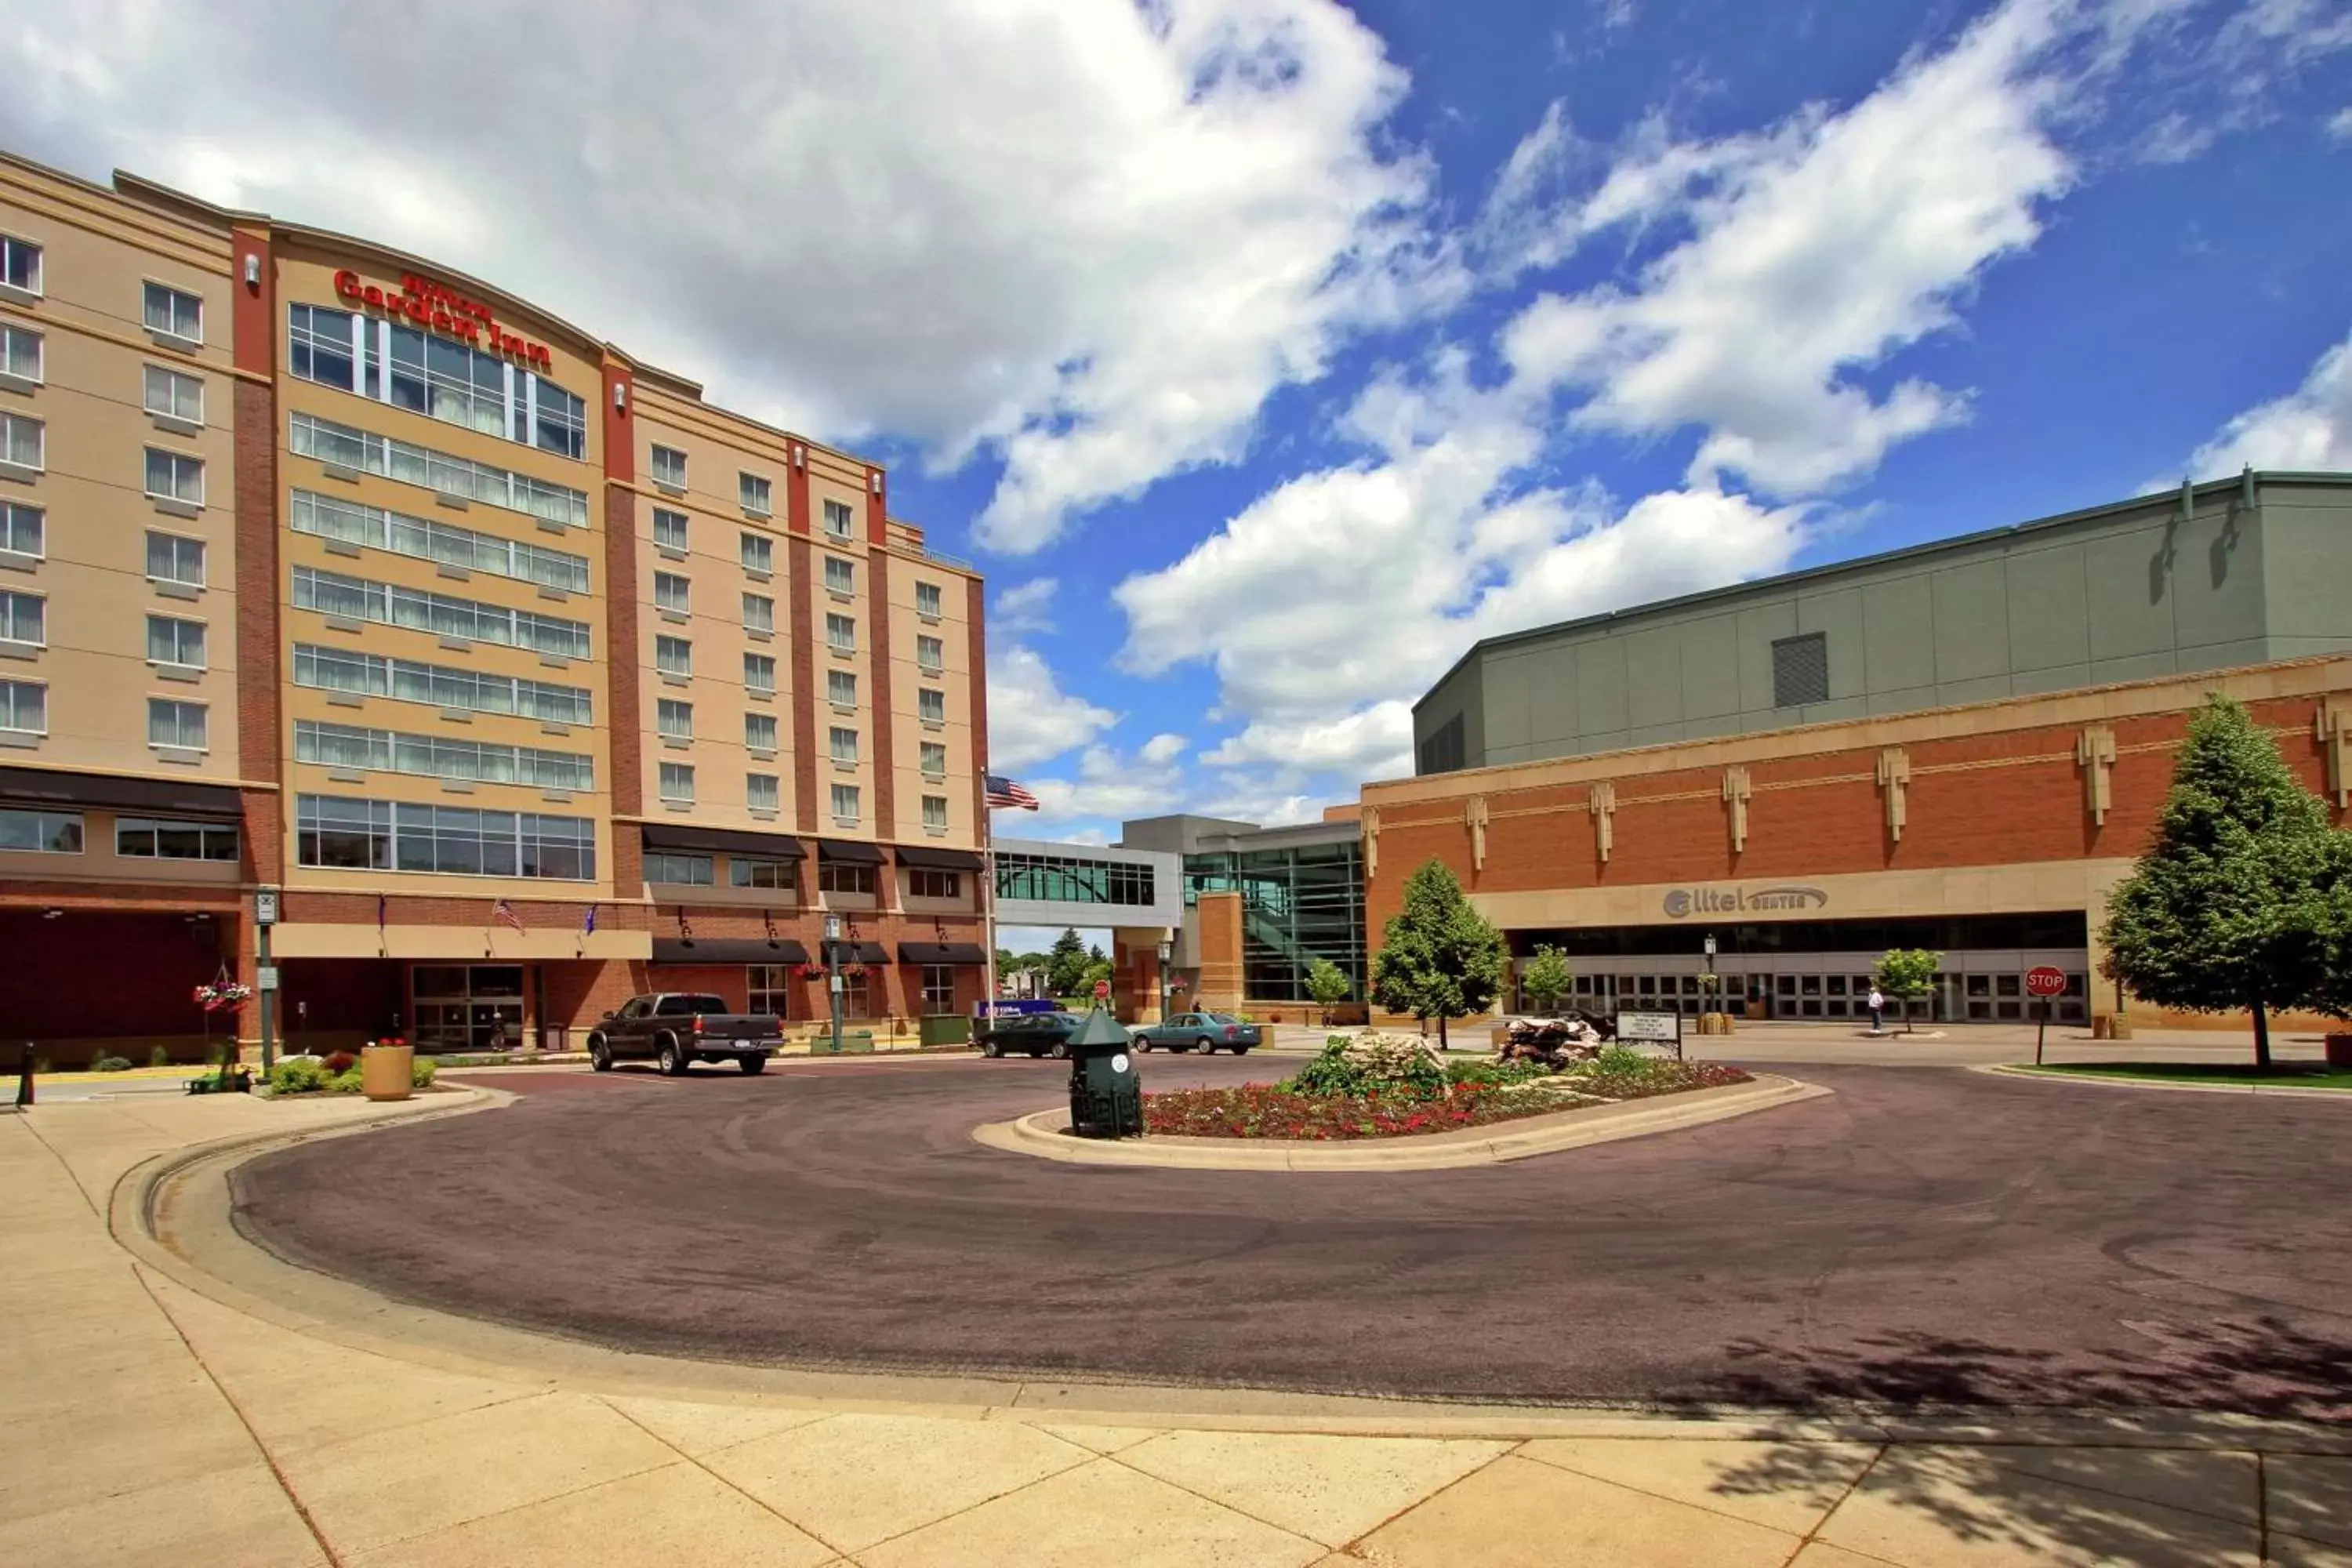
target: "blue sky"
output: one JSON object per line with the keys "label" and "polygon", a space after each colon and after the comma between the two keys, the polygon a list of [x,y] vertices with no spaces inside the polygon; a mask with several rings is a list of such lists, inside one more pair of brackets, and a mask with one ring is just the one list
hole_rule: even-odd
{"label": "blue sky", "polygon": [[572,8],[419,0],[395,26],[293,0],[95,1],[16,16],[0,33],[16,90],[0,104],[0,144],[94,177],[119,164],[226,202],[382,237],[506,285],[709,384],[713,398],[891,461],[894,509],[989,575],[994,760],[1049,806],[998,824],[1021,836],[1113,837],[1121,817],[1186,808],[1281,821],[1408,768],[1408,705],[1475,637],[2114,499],[2193,472],[2352,464],[2352,0],[1830,0],[1767,7],[1725,0],[940,0],[921,27],[857,0]]}

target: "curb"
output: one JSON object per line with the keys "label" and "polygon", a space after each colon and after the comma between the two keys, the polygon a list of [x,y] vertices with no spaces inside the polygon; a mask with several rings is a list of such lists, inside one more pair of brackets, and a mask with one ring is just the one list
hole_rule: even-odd
{"label": "curb", "polygon": [[1827,1088],[1771,1074],[1755,1074],[1753,1082],[1672,1095],[1668,1103],[1643,1100],[1573,1110],[1503,1124],[1511,1131],[1473,1130],[1391,1140],[1317,1141],[1147,1138],[1137,1142],[1081,1140],[1066,1134],[1068,1112],[1059,1108],[973,1129],[973,1141],[995,1150],[1073,1163],[1202,1170],[1372,1173],[1435,1170],[1494,1164],[1711,1123],[1831,1094]]}
{"label": "curb", "polygon": [[2240,1084],[2200,1084],[2088,1073],[2080,1074],[2048,1071],[2020,1064],[1973,1065],[1968,1070],[2007,1078],[2164,1092],[2254,1096],[2304,1100],[2336,1100],[2352,1103],[2352,1090]]}

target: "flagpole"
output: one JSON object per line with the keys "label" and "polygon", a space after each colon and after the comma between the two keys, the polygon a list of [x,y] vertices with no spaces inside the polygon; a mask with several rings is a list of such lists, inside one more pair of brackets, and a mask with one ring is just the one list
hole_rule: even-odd
{"label": "flagpole", "polygon": [[984,985],[981,1020],[992,1019],[997,986],[995,954],[997,950],[994,903],[994,877],[992,808],[986,807],[987,785],[983,778],[983,815],[982,829],[982,893],[984,957]]}

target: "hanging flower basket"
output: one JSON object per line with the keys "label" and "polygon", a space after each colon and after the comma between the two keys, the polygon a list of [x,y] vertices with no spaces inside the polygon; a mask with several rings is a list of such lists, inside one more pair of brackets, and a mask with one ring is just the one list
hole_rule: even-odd
{"label": "hanging flower basket", "polygon": [[821,963],[803,963],[799,967],[798,972],[801,977],[807,980],[820,980],[825,978],[826,971]]}
{"label": "hanging flower basket", "polygon": [[861,963],[852,963],[842,966],[841,973],[845,977],[865,977],[868,972],[866,966]]}
{"label": "hanging flower basket", "polygon": [[224,979],[194,986],[192,999],[205,1012],[233,1012],[252,998],[252,989],[239,982]]}

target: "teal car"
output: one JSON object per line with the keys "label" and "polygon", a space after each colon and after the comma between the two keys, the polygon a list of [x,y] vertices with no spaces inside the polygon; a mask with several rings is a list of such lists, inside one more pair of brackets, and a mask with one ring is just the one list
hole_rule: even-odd
{"label": "teal car", "polygon": [[1136,1050],[1166,1049],[1177,1051],[1201,1050],[1204,1055],[1223,1048],[1239,1057],[1263,1042],[1260,1027],[1227,1015],[1198,1012],[1176,1015],[1160,1024],[1136,1027],[1129,1036]]}

